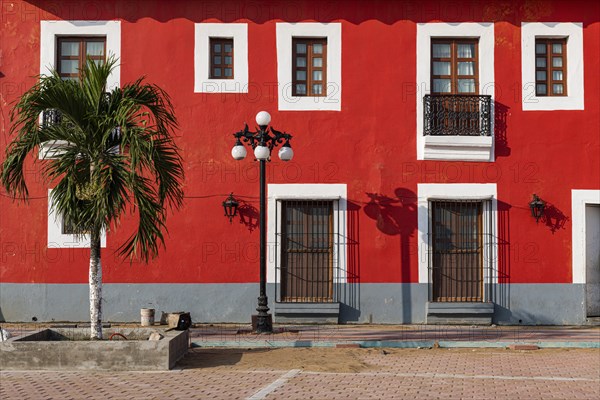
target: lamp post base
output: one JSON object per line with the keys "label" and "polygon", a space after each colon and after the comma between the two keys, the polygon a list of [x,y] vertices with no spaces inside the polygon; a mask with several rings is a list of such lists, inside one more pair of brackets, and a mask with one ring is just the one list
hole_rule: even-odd
{"label": "lamp post base", "polygon": [[268,314],[264,316],[256,315],[258,314],[252,314],[252,331],[256,333],[273,333],[272,322],[272,315]]}

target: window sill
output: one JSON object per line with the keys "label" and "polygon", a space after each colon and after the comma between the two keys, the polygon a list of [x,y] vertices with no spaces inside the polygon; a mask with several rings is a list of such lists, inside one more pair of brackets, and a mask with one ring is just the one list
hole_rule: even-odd
{"label": "window sill", "polygon": [[493,151],[493,137],[489,136],[424,136],[424,160],[431,160],[467,161],[494,162]]}

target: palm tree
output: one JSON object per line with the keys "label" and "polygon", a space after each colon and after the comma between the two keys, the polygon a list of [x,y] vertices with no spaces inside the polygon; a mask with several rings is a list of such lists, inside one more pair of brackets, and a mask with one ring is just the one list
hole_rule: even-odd
{"label": "palm tree", "polygon": [[[168,94],[157,86],[145,82],[144,78],[107,92],[107,80],[117,61],[111,56],[107,61],[99,65],[88,59],[83,67],[78,80],[63,80],[55,70],[50,76],[41,76],[39,82],[21,96],[11,111],[11,134],[16,136],[6,149],[6,156],[1,168],[1,183],[13,199],[26,200],[28,196],[23,167],[28,154],[35,154],[42,145],[54,145],[53,159],[43,162],[42,173],[47,183],[55,183],[51,198],[54,213],[63,217],[66,224],[75,227],[78,234],[90,234],[89,288],[90,302],[91,339],[102,339],[102,299],[101,232],[117,225],[121,217],[128,211],[138,215],[137,229],[118,250],[120,256],[141,258],[146,262],[157,255],[160,246],[164,246],[164,235],[167,212],[181,207],[183,199],[182,183],[184,174],[181,157],[172,135],[178,124]],[[52,120],[40,124],[40,114],[53,115]]]}

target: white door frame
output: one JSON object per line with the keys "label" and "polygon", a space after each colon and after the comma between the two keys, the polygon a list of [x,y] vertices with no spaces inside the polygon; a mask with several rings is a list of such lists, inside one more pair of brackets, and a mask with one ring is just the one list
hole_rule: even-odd
{"label": "white door frame", "polygon": [[572,192],[572,277],[572,283],[577,284],[583,284],[587,283],[586,274],[586,216],[585,211],[588,204],[596,205],[600,204],[600,190],[579,190],[573,189]]}

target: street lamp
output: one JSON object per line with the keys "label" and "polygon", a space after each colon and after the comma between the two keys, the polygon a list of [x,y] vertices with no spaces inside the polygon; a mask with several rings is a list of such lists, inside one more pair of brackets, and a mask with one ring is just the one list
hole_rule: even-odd
{"label": "street lamp", "polygon": [[223,201],[222,205],[224,209],[225,216],[229,218],[230,223],[232,223],[233,218],[236,216],[239,205],[238,201],[233,197],[233,193],[231,193],[227,198],[225,201]]}
{"label": "street lamp", "polygon": [[278,131],[269,126],[271,119],[270,113],[261,110],[256,116],[257,131],[250,131],[246,123],[243,130],[233,134],[236,140],[231,152],[233,158],[237,160],[245,159],[247,152],[244,143],[252,147],[256,159],[260,164],[260,208],[259,219],[260,241],[260,291],[258,299],[256,333],[272,333],[272,319],[269,313],[268,300],[266,293],[266,184],[265,180],[266,170],[266,161],[270,161],[271,150],[283,143],[278,153],[279,157],[282,161],[290,161],[293,157],[293,151],[289,142],[293,138],[290,134]]}
{"label": "street lamp", "polygon": [[529,205],[531,212],[532,217],[536,219],[536,223],[538,223],[539,219],[543,216],[546,205],[546,203],[542,200],[535,194],[533,194],[533,198]]}

